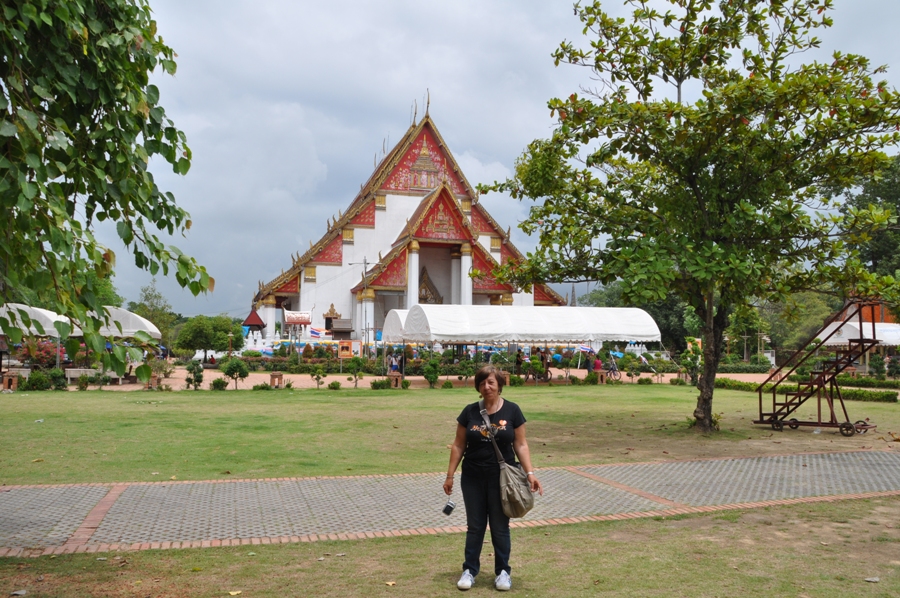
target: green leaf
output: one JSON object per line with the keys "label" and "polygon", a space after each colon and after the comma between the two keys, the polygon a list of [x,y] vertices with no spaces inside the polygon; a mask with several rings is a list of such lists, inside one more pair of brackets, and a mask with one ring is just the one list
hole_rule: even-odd
{"label": "green leaf", "polygon": [[151,367],[147,364],[142,364],[135,369],[135,373],[137,377],[141,382],[145,383],[149,381],[152,373]]}
{"label": "green leaf", "polygon": [[157,86],[150,84],[152,85],[148,85],[146,93],[147,103],[152,106],[157,104],[159,100],[159,90]]}
{"label": "green leaf", "polygon": [[126,245],[130,245],[133,240],[133,232],[129,223],[124,221],[119,221],[117,224],[117,231],[120,237]]}
{"label": "green leaf", "polygon": [[0,136],[7,137],[11,137],[17,135],[18,131],[17,127],[12,123],[8,121],[4,120],[0,122]]}

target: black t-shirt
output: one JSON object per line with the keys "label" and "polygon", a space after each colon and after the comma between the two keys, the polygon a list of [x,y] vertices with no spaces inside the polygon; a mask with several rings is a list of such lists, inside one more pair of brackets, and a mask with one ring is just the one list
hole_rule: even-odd
{"label": "black t-shirt", "polygon": [[[480,413],[480,401],[465,406],[457,419],[458,423],[466,428],[466,446],[462,468],[464,474],[478,475],[499,471],[499,464],[490,437],[487,432],[484,421]],[[524,415],[518,405],[505,399],[500,409],[495,413],[489,416],[498,446],[506,462],[511,465],[516,462],[513,446],[515,435],[514,430],[526,422]]]}

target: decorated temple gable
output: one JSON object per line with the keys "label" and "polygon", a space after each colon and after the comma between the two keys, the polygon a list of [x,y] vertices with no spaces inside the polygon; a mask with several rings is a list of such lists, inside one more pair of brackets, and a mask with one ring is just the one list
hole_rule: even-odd
{"label": "decorated temple gable", "polygon": [[365,207],[361,209],[359,213],[349,223],[355,227],[361,227],[371,228],[375,226],[375,218],[376,206],[374,201],[370,201]]}
{"label": "decorated temple gable", "polygon": [[474,228],[478,233],[487,234],[495,234],[499,233],[495,226],[484,216],[482,207],[475,205],[471,211],[471,221]]}
{"label": "decorated temple gable", "polygon": [[309,264],[318,265],[342,265],[343,261],[343,241],[342,236],[338,235],[330,242],[309,261]]}
{"label": "decorated temple gable", "polygon": [[455,195],[466,195],[466,189],[447,155],[443,150],[436,136],[430,127],[424,127],[382,185],[382,189],[389,191],[410,192],[433,189],[445,181]]}
{"label": "decorated temple gable", "polygon": [[416,238],[452,241],[466,241],[471,240],[471,234],[464,224],[457,204],[444,193],[441,193],[421,219],[415,233]]}
{"label": "decorated temple gable", "polygon": [[512,293],[514,290],[511,285],[499,283],[492,273],[497,264],[480,246],[476,246],[473,250],[472,254],[473,262],[473,268],[481,274],[473,279],[473,288],[478,291],[491,291],[507,293]]}
{"label": "decorated temple gable", "polygon": [[295,275],[279,287],[274,290],[275,294],[294,294],[299,293],[300,285],[299,280],[299,276]]}
{"label": "decorated temple gable", "polygon": [[398,251],[396,256],[392,260],[388,255],[385,260],[391,259],[385,265],[379,266],[382,270],[368,283],[372,288],[393,289],[405,289],[407,282],[407,259],[408,251],[403,248]]}

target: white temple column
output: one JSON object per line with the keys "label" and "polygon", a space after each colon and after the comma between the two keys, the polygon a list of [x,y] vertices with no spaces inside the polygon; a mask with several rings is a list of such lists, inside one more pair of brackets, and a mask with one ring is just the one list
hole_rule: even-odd
{"label": "white temple column", "polygon": [[408,268],[407,277],[406,308],[407,310],[418,303],[419,271],[419,245],[417,241],[413,240],[408,247]]}
{"label": "white temple column", "polygon": [[370,343],[374,341],[375,312],[374,308],[375,290],[368,288],[363,291],[362,299],[363,313],[363,332],[362,339],[363,343]]}
{"label": "white temple column", "polygon": [[274,340],[275,334],[276,312],[276,300],[273,295],[269,295],[262,300],[262,309],[263,313],[261,317],[266,322],[265,335],[266,340],[270,342]]}
{"label": "white temple column", "polygon": [[463,243],[461,249],[460,272],[460,305],[473,305],[473,299],[472,294],[473,286],[473,280],[469,275],[472,269],[472,249],[469,243]]}
{"label": "white temple column", "polygon": [[461,282],[460,278],[461,268],[460,253],[456,251],[451,253],[451,294],[450,303],[454,305],[460,305],[460,294]]}

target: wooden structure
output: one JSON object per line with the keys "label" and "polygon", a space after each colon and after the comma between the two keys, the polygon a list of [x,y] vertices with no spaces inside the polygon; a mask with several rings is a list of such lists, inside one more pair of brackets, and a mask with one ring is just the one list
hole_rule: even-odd
{"label": "wooden structure", "polygon": [[[853,364],[879,342],[876,337],[874,321],[864,319],[865,313],[881,305],[881,301],[857,298],[850,300],[845,308],[828,320],[820,331],[801,349],[794,353],[787,362],[773,372],[766,381],[757,388],[759,399],[759,417],[753,424],[770,425],[774,431],[782,431],[785,425],[792,429],[807,426],[838,428],[843,436],[850,436],[876,428],[865,419],[851,423],[837,380],[838,375],[855,369]],[[865,337],[860,331],[860,338],[847,338],[845,346],[836,349],[834,358],[823,361],[816,370],[812,371],[808,381],[798,382],[795,389],[789,379],[803,364],[811,360],[832,336],[839,334],[844,324],[856,320],[856,330],[863,331],[865,323],[871,327],[871,337]],[[801,420],[793,417],[799,408],[809,400],[815,400],[817,408],[817,420]],[[763,394],[771,393],[771,408],[765,410]],[[837,327],[829,327],[836,322]],[[831,331],[823,334],[827,328]]]}

